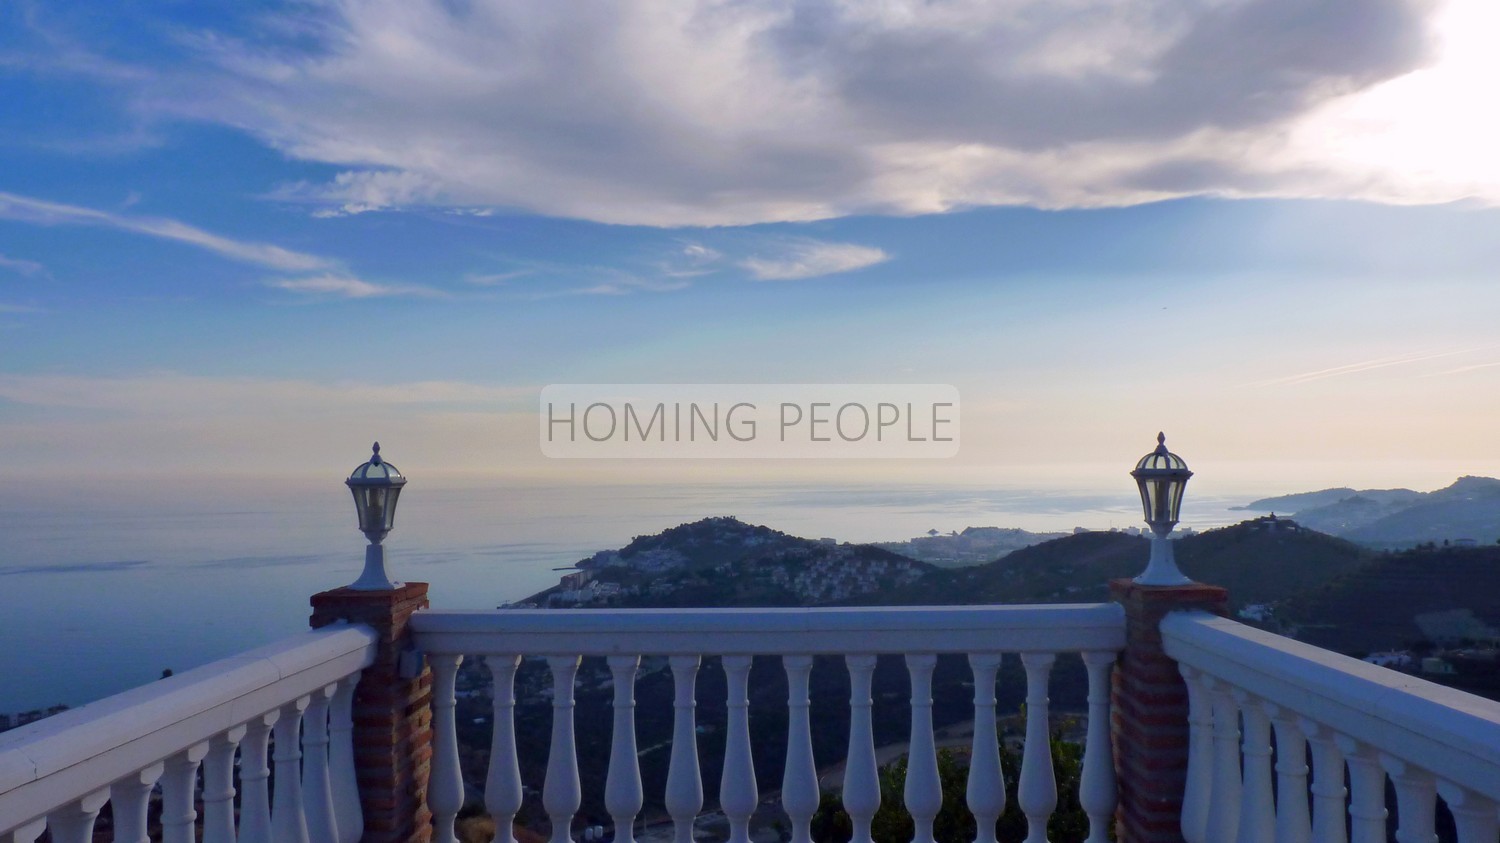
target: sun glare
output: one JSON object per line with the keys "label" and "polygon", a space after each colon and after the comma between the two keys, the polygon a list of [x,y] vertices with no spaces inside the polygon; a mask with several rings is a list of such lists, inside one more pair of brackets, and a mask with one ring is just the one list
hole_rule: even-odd
{"label": "sun glare", "polygon": [[1330,163],[1351,177],[1365,181],[1374,198],[1396,201],[1423,202],[1476,198],[1490,205],[1500,201],[1500,114],[1491,105],[1500,81],[1500,51],[1495,50],[1495,36],[1500,33],[1500,4],[1490,0],[1449,0],[1433,20],[1437,56],[1429,66],[1388,81],[1360,94],[1335,101],[1302,121],[1292,134],[1292,146],[1299,156]]}

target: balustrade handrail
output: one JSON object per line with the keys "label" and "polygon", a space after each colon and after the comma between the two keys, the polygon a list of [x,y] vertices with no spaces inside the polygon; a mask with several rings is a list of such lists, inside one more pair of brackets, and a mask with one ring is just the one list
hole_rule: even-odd
{"label": "balustrade handrail", "polygon": [[0,736],[0,832],[15,828],[64,804],[109,787],[113,783],[290,702],[319,691],[368,667],[375,657],[376,635],[364,626],[335,626],[305,633],[224,659],[33,723]]}
{"label": "balustrade handrail", "polygon": [[422,611],[410,618],[420,648],[427,652],[454,654],[501,653],[604,655],[624,654],[697,655],[908,653],[1119,651],[1125,644],[1124,613],[1117,603],[984,606],[852,607],[724,609],[581,609],[569,610],[513,609],[482,612]]}
{"label": "balustrade handrail", "polygon": [[1415,763],[1494,800],[1500,800],[1500,703],[1201,612],[1184,612],[1168,616],[1160,623],[1165,652],[1177,662],[1289,711],[1387,755]]}

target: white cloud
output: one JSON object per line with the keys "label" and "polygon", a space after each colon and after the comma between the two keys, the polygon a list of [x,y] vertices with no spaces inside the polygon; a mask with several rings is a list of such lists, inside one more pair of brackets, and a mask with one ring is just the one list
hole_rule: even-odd
{"label": "white cloud", "polygon": [[[523,5],[492,0],[348,0],[305,6],[306,21],[276,20],[294,39],[263,31],[241,41],[219,34],[196,42],[208,62],[139,88],[136,105],[145,113],[171,113],[247,129],[294,158],[343,168],[329,184],[294,186],[286,196],[319,201],[336,214],[428,204],[454,208],[511,207],[552,215],[648,225],[713,225],[813,219],[860,213],[925,213],[975,205],[1022,203],[1046,207],[1119,205],[1190,194],[1362,196],[1428,200],[1476,187],[1415,174],[1381,180],[1403,164],[1390,156],[1351,168],[1305,124],[1326,109],[1413,71],[1428,61],[1427,0],[1071,0],[966,0],[882,3],[680,0],[645,3],[578,0]],[[1473,98],[1443,114],[1483,110]],[[1499,177],[1478,186],[1500,199]],[[1491,0],[1452,0],[1479,9]]]}
{"label": "white cloud", "polygon": [[327,268],[331,262],[323,258],[267,244],[236,240],[211,233],[179,221],[166,218],[125,216],[89,208],[37,199],[0,191],[0,218],[46,225],[60,224],[101,226],[189,244],[234,260],[286,271],[307,271]]}
{"label": "white cloud", "polygon": [[879,264],[889,260],[891,256],[882,249],[858,244],[800,240],[787,243],[776,257],[751,257],[740,262],[740,266],[747,270],[753,279],[764,281],[796,280],[847,272]]}
{"label": "white cloud", "polygon": [[267,286],[302,294],[354,299],[400,296],[441,296],[442,292],[432,288],[415,285],[379,284],[344,275],[325,274],[303,278],[274,279],[266,282]]}
{"label": "white cloud", "polygon": [[45,274],[45,267],[40,263],[28,260],[12,258],[0,253],[0,269],[7,269],[26,276]]}

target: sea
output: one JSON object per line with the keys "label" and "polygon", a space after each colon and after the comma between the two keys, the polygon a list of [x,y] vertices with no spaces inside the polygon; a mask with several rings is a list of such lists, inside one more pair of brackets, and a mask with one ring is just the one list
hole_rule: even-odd
{"label": "sea", "polygon": [[[113,481],[103,488],[0,489],[0,713],[14,713],[61,704],[74,706],[306,630],[312,593],[351,583],[362,567],[364,539],[357,531],[352,503],[341,483],[299,486],[268,481],[187,487]],[[633,538],[708,516],[730,515],[799,536],[859,542],[900,540],[973,526],[1019,527],[1040,532],[1139,525],[1139,503],[1127,480],[1120,490],[1094,491],[851,485],[475,485],[422,489],[399,500],[396,529],[386,540],[388,569],[394,579],[428,582],[435,609],[491,610],[556,584],[560,571],[599,550],[621,547]],[[1190,496],[1182,525],[1202,529],[1241,521],[1254,514],[1230,509],[1248,499]]]}

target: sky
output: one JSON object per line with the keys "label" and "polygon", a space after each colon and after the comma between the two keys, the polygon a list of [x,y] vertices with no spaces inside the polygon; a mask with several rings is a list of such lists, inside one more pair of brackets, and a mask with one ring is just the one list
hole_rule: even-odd
{"label": "sky", "polygon": [[[1500,118],[1493,109],[1500,10],[1491,0],[664,0],[660,2],[445,0],[248,2],[9,0],[0,15],[0,479],[105,492],[143,481],[191,489],[226,476],[336,484],[376,438],[408,475],[431,483],[860,482],[1113,490],[1162,429],[1207,490],[1261,495],[1340,485],[1434,489],[1465,473],[1500,475]],[[949,383],[962,395],[963,443],[953,459],[852,461],[550,460],[538,448],[537,397],[549,383]]]}

